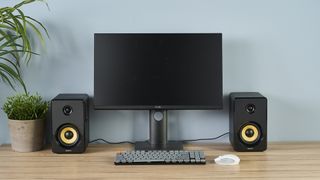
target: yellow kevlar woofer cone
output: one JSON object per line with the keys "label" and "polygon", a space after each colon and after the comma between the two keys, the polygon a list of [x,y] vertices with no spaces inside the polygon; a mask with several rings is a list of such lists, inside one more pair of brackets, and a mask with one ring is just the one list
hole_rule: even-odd
{"label": "yellow kevlar woofer cone", "polygon": [[248,125],[244,125],[242,129],[241,128],[240,136],[244,143],[252,144],[258,141],[260,137],[260,132],[259,128],[255,125],[251,124],[246,124]]}
{"label": "yellow kevlar woofer cone", "polygon": [[65,126],[64,128],[63,126],[59,134],[59,139],[61,142],[63,144],[67,146],[71,146],[77,143],[78,139],[79,139],[79,135],[77,130],[74,128],[69,126]]}

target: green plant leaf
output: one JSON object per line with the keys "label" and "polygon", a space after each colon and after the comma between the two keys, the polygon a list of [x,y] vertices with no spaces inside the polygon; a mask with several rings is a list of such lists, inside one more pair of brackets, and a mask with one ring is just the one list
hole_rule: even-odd
{"label": "green plant leaf", "polygon": [[26,52],[30,53],[34,55],[40,55],[37,53],[31,52],[31,51],[17,50],[0,50],[0,56],[8,54],[11,54],[15,52]]}
{"label": "green plant leaf", "polygon": [[0,55],[0,59],[2,59],[8,63],[15,68],[15,70],[18,74],[20,77],[20,72],[18,66],[9,59],[8,59],[4,57],[1,57]]}
{"label": "green plant leaf", "polygon": [[9,30],[14,31],[16,29],[12,28],[12,26],[9,26],[4,24],[0,24],[0,28],[8,29]]}
{"label": "green plant leaf", "polygon": [[2,49],[6,47],[14,45],[15,46],[16,46],[15,43],[16,45],[15,41],[21,37],[19,36],[15,36],[17,37],[12,38],[5,42],[0,46],[0,49]]}
{"label": "green plant leaf", "polygon": [[[3,39],[4,38],[8,41],[12,41],[10,40],[15,38],[15,36],[10,34],[11,33],[5,32],[0,28],[0,34],[3,35]],[[15,59],[18,66],[19,66],[20,62],[20,58],[19,53],[14,53],[12,54]],[[14,50],[17,50],[17,47],[12,45],[13,46],[9,46]],[[0,49],[1,51],[1,47]]]}
{"label": "green plant leaf", "polygon": [[9,74],[10,78],[7,76],[5,72],[2,71],[4,70],[0,70],[0,75],[3,82],[8,83],[10,87],[14,90],[16,90],[12,82],[12,81],[16,80],[11,76]]}
{"label": "green plant leaf", "polygon": [[43,24],[35,19],[29,16],[25,16],[27,20],[28,19],[29,19],[35,22],[42,27],[42,28],[45,32],[48,38],[50,38],[49,34],[47,30]]}
{"label": "green plant leaf", "polygon": [[[16,71],[6,64],[2,63],[0,63],[0,71],[4,71],[6,74],[10,76],[13,81],[15,80],[19,80],[18,81],[23,88],[25,93],[27,93],[26,87],[22,79],[21,78],[19,71]],[[13,85],[12,81],[9,80],[9,78],[5,77],[6,82],[12,87],[13,87]],[[14,66],[15,68],[17,67],[15,66]],[[15,89],[14,87],[13,89]]]}
{"label": "green plant leaf", "polygon": [[32,3],[33,2],[37,0],[24,0],[13,7],[16,9],[17,9],[26,4]]}
{"label": "green plant leaf", "polygon": [[[9,17],[10,16],[16,27],[16,32],[20,35],[21,35],[23,45],[24,49],[24,50],[29,51],[31,51],[31,45],[27,34],[25,29],[24,29],[22,24],[21,23],[18,18],[11,13],[8,13]],[[27,62],[31,59],[31,54],[27,53],[26,52],[26,56]]]}
{"label": "green plant leaf", "polygon": [[27,28],[26,25],[26,21],[24,13],[19,9],[16,10],[19,12],[19,13],[21,17],[23,24],[23,29],[25,34],[27,34],[26,29]]}

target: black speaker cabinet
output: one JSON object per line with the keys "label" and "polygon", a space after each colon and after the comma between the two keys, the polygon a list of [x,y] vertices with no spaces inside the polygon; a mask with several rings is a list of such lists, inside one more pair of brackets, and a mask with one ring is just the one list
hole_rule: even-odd
{"label": "black speaker cabinet", "polygon": [[52,151],[55,153],[81,153],[85,152],[89,139],[89,98],[87,94],[60,94],[51,101],[52,123]]}
{"label": "black speaker cabinet", "polygon": [[230,94],[230,100],[229,123],[230,141],[235,151],[263,151],[267,149],[267,98],[256,92],[236,92]]}

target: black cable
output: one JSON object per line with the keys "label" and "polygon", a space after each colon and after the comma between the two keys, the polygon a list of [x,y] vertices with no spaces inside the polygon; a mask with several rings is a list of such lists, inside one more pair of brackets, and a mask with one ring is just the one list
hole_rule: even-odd
{"label": "black cable", "polygon": [[127,141],[113,142],[108,141],[101,138],[97,138],[99,139],[95,139],[88,142],[91,143],[93,143],[97,141],[103,141],[104,143],[111,144],[122,144],[126,143],[133,144],[136,142]]}
{"label": "black cable", "polygon": [[[229,134],[229,132],[227,132],[225,133],[220,135],[216,137],[210,138],[206,138],[194,139],[180,140],[183,142],[197,141],[201,141],[214,140],[218,139],[224,136]],[[101,138],[97,138],[99,139],[95,139],[88,142],[91,143],[93,143],[99,141],[103,141],[104,143],[111,144],[122,144],[126,143],[131,144],[135,144],[135,142],[129,141],[112,142],[111,142]]]}
{"label": "black cable", "polygon": [[216,137],[211,138],[207,138],[193,139],[182,140],[182,142],[198,141],[201,141],[214,140],[218,139],[224,136],[229,134],[229,132],[227,132],[225,133],[220,135]]}

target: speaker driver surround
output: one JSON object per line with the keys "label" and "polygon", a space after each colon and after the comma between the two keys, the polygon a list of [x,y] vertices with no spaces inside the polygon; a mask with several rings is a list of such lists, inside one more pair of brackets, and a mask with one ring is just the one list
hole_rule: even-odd
{"label": "speaker driver surround", "polygon": [[240,128],[240,137],[243,143],[248,144],[254,144],[259,141],[260,137],[261,137],[261,133],[260,129],[256,124],[252,123],[248,123],[244,125]]}
{"label": "speaker driver surround", "polygon": [[79,140],[79,132],[77,128],[74,125],[68,124],[61,126],[61,128],[59,128],[57,133],[59,144],[60,142],[63,146],[70,147],[76,145]]}

